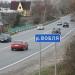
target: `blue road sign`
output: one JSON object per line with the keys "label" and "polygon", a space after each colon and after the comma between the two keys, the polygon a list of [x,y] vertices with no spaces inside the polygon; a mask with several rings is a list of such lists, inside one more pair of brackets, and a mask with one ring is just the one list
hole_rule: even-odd
{"label": "blue road sign", "polygon": [[60,34],[36,34],[35,37],[35,42],[60,42]]}

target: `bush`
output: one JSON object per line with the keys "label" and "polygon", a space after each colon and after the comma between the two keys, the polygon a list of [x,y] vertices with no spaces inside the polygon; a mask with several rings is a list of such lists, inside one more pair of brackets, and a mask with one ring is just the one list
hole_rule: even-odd
{"label": "bush", "polygon": [[74,35],[72,42],[71,41],[67,48],[65,59],[65,66],[66,64],[65,68],[67,73],[66,75],[75,75],[75,37]]}

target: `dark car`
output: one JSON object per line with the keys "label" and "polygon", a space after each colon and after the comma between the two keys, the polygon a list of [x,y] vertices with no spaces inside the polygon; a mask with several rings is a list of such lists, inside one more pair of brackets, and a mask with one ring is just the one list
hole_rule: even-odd
{"label": "dark car", "polygon": [[23,51],[24,50],[28,50],[28,43],[27,42],[19,41],[16,41],[12,42],[11,46],[11,50],[14,51],[18,50]]}
{"label": "dark car", "polygon": [[53,28],[52,33],[53,34],[61,34],[61,29],[59,28]]}
{"label": "dark car", "polygon": [[2,33],[0,33],[0,42],[11,42],[11,38],[10,34]]}
{"label": "dark car", "polygon": [[75,19],[72,19],[69,21],[74,22],[75,22]]}
{"label": "dark car", "polygon": [[66,21],[63,25],[64,28],[69,28],[69,23],[67,22]]}
{"label": "dark car", "polygon": [[73,14],[71,14],[70,19],[71,22],[75,22],[75,13]]}

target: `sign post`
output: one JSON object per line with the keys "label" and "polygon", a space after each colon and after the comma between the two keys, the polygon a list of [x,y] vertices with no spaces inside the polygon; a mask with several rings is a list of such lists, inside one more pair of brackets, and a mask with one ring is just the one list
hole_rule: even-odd
{"label": "sign post", "polygon": [[41,48],[41,43],[39,43],[40,49],[40,66],[39,75],[41,75],[41,51],[42,53]]}
{"label": "sign post", "polygon": [[41,75],[41,51],[42,53],[41,48],[41,42],[55,42],[55,75],[57,75],[57,67],[56,69],[57,60],[56,47],[56,42],[60,42],[60,34],[36,34],[35,37],[35,42],[39,42],[40,50],[40,66],[39,75]]}
{"label": "sign post", "polygon": [[56,43],[55,44],[55,75],[57,75],[57,54]]}

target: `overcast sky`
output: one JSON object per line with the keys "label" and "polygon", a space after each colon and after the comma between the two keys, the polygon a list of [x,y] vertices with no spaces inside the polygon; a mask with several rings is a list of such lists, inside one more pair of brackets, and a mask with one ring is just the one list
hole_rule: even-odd
{"label": "overcast sky", "polygon": [[[16,1],[22,1],[20,0],[0,0],[1,1],[9,1],[7,2]],[[29,0],[24,0],[27,1],[31,1]]]}

